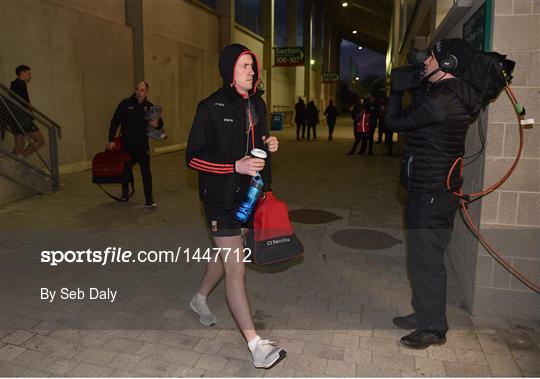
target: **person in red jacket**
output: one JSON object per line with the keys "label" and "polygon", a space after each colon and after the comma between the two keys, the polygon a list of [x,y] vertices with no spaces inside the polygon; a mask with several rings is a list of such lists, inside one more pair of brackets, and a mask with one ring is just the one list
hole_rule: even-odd
{"label": "person in red jacket", "polygon": [[[246,194],[252,177],[260,174],[266,186],[271,183],[270,166],[270,155],[266,160],[249,156],[249,152],[254,148],[263,149],[268,153],[275,153],[279,147],[277,137],[270,137],[266,123],[266,106],[257,87],[259,80],[259,68],[255,54],[243,45],[235,44],[225,47],[220,56],[220,70],[224,83],[220,89],[199,103],[186,148],[186,165],[199,172],[199,195],[204,204],[205,214],[216,246],[219,250],[208,263],[198,291],[194,295],[190,304],[191,309],[198,314],[203,325],[210,326],[218,321],[207,305],[207,298],[224,274],[226,297],[234,318],[247,342],[256,368],[270,368],[285,356],[285,352],[271,341],[261,339],[255,329],[246,291],[243,237],[250,225],[236,220],[235,212]],[[230,254],[224,253],[230,249]]]}

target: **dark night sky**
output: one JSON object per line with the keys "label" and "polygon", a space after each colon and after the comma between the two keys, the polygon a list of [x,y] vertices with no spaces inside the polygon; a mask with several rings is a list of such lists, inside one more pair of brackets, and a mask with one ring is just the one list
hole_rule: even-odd
{"label": "dark night sky", "polygon": [[[372,75],[385,76],[385,55],[373,51],[364,47],[359,51],[358,45],[344,39],[341,44],[340,71],[340,78],[348,84],[350,81],[350,76],[351,69],[350,64],[352,56],[353,72],[358,69],[357,74],[361,80],[368,75]],[[287,41],[286,22],[286,0],[275,0],[275,43],[277,47],[290,46],[302,46],[302,24],[303,22],[302,7],[303,0],[299,1],[297,12],[297,30],[296,41]],[[261,1],[259,0],[240,0],[244,3],[248,3],[251,1]]]}
{"label": "dark night sky", "polygon": [[359,45],[343,39],[341,46],[340,71],[340,78],[347,83],[350,79],[350,58],[352,55],[353,73],[355,69],[353,65],[357,65],[358,69],[358,75],[361,81],[366,75],[373,74],[381,76],[385,75],[385,55],[373,51],[364,47],[360,51],[358,48]]}

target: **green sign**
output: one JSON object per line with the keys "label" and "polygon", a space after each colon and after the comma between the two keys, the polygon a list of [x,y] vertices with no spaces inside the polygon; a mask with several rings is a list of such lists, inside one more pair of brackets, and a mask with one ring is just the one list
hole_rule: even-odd
{"label": "green sign", "polygon": [[463,24],[463,38],[469,42],[476,49],[483,51],[489,51],[491,47],[490,48],[491,16],[492,4],[491,0],[486,0],[482,6]]}
{"label": "green sign", "polygon": [[274,47],[275,57],[275,66],[303,66],[305,63],[304,51],[303,47]]}
{"label": "green sign", "polygon": [[323,83],[328,83],[337,82],[339,79],[339,74],[334,72],[325,72],[324,74],[323,72],[322,79]]}

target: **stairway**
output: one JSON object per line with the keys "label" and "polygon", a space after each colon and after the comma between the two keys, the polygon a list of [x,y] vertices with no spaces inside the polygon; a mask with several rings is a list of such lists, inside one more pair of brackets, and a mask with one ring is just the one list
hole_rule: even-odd
{"label": "stairway", "polygon": [[[8,89],[4,84],[0,83],[0,175],[15,183],[29,188],[40,193],[45,193],[58,190],[59,186],[58,153],[58,139],[60,135],[60,126]],[[32,133],[27,132],[29,125],[36,125],[45,143],[36,151],[24,157],[13,153],[13,148],[16,138],[23,139],[26,146],[33,142]]]}

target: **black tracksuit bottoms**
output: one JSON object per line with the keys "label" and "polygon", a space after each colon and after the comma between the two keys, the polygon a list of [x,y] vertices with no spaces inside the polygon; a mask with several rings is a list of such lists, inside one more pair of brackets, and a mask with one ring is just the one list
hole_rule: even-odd
{"label": "black tracksuit bottoms", "polygon": [[[143,184],[144,193],[146,202],[153,199],[152,194],[152,177],[150,169],[150,159],[149,152],[144,149],[138,149],[136,150],[127,150],[132,160],[132,164],[134,165],[138,163],[140,167]],[[127,183],[123,185],[123,189],[124,193],[127,193],[128,185]]]}
{"label": "black tracksuit bottoms", "polygon": [[447,274],[444,262],[444,255],[452,234],[454,217],[459,205],[459,199],[450,192],[435,193],[409,192],[406,205],[407,239],[407,268],[412,290],[412,306],[418,320],[418,329],[447,331],[446,304]]}
{"label": "black tracksuit bottoms", "polygon": [[297,127],[296,132],[297,140],[300,139],[300,131],[301,133],[301,137],[304,138],[305,138],[306,124],[305,122],[296,122]]}

